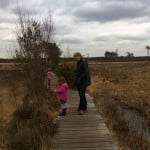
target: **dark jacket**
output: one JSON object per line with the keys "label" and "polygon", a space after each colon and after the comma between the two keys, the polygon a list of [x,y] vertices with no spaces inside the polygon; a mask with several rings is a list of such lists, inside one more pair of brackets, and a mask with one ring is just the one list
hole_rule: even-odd
{"label": "dark jacket", "polygon": [[85,88],[91,84],[90,74],[89,71],[88,62],[83,60],[82,58],[81,61],[77,62],[75,73],[75,84],[78,88],[83,87],[81,88]]}

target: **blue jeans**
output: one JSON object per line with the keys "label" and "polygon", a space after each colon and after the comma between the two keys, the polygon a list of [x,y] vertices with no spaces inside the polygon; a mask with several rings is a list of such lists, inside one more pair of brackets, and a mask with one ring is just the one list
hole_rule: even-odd
{"label": "blue jeans", "polygon": [[80,98],[80,102],[79,107],[78,109],[81,110],[87,110],[87,102],[85,94],[86,90],[86,88],[80,87],[79,86],[78,90]]}

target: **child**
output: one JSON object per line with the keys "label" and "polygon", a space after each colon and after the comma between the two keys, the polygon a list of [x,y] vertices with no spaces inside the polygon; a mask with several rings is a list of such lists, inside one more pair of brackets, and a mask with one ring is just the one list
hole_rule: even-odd
{"label": "child", "polygon": [[54,92],[59,100],[60,102],[60,104],[62,111],[60,114],[60,116],[66,116],[66,104],[68,97],[68,91],[69,87],[67,83],[66,82],[64,77],[60,77],[58,80],[59,82],[59,86]]}

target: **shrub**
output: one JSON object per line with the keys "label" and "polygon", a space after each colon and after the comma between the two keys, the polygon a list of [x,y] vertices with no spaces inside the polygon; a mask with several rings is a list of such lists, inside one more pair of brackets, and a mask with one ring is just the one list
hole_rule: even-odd
{"label": "shrub", "polygon": [[33,116],[33,114],[34,110],[36,109],[31,106],[22,105],[22,106],[17,109],[14,113],[14,119],[21,121],[25,121],[31,119]]}
{"label": "shrub", "polygon": [[3,149],[1,150],[6,149],[6,142],[7,136],[5,128],[7,122],[3,119],[0,117],[0,149]]}
{"label": "shrub", "polygon": [[73,83],[74,79],[75,65],[73,62],[62,62],[64,63],[60,63],[58,66],[58,70],[57,68],[58,75],[65,77],[66,81],[68,82],[71,87],[74,87],[74,81]]}
{"label": "shrub", "polygon": [[23,105],[16,110],[14,114],[14,119],[9,123],[8,127],[8,131],[7,131],[9,135],[8,144],[8,149],[11,150],[21,150],[19,149],[26,150],[41,150],[45,143],[46,146],[50,145],[50,140],[52,136],[53,136],[57,129],[57,125],[54,120],[55,118],[52,113],[50,113],[43,109],[43,108],[32,105],[28,106],[28,107]]}
{"label": "shrub", "polygon": [[47,49],[48,57],[47,59],[48,63],[48,68],[49,66],[52,70],[56,71],[57,69],[58,64],[59,64],[61,52],[60,49],[56,43],[49,43],[47,44],[48,50]]}
{"label": "shrub", "polygon": [[42,21],[38,21],[34,19],[30,18],[30,16],[24,16],[21,11],[18,11],[18,20],[19,22],[17,28],[17,37],[18,47],[16,51],[16,59],[18,63],[17,66],[18,70],[22,73],[25,81],[24,83],[25,89],[25,93],[22,99],[22,105],[17,108],[14,112],[14,116],[8,125],[8,149],[13,150],[42,150],[42,149],[46,150],[46,148],[43,148],[43,145],[49,147],[50,139],[53,135],[56,130],[56,126],[55,119],[58,117],[55,115],[56,111],[56,105],[52,96],[48,95],[45,78],[46,78],[47,70],[50,67],[52,70],[54,66],[56,67],[59,61],[59,57],[61,53],[59,48],[53,41],[53,26],[52,21],[50,17],[46,18]]}
{"label": "shrub", "polygon": [[11,137],[10,141],[8,150],[42,150],[44,139],[41,134],[40,136],[38,132],[39,131],[35,128],[36,129],[31,128],[33,129],[29,128],[27,128],[23,130],[14,134],[12,138]]}
{"label": "shrub", "polygon": [[46,89],[45,79],[48,67],[49,68],[54,69],[57,67],[61,53],[60,49],[53,39],[53,34],[54,28],[53,23],[50,16],[45,18],[44,20],[40,21],[33,19],[29,16],[24,16],[22,12],[18,9],[18,18],[17,35],[18,49],[15,51],[16,55],[16,60],[18,60],[19,64],[19,66],[17,63],[17,66],[23,73],[25,77],[26,82],[27,94],[34,95],[37,102],[41,101],[42,97],[46,97],[47,94]]}

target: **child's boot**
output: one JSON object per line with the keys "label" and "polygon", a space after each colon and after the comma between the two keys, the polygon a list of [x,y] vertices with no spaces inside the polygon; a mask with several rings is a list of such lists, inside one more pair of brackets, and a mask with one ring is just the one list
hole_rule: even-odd
{"label": "child's boot", "polygon": [[63,116],[63,111],[59,113],[59,116]]}
{"label": "child's boot", "polygon": [[63,113],[65,117],[66,115],[66,109],[63,109]]}
{"label": "child's boot", "polygon": [[61,113],[58,115],[62,116],[66,116],[66,109],[63,109]]}

